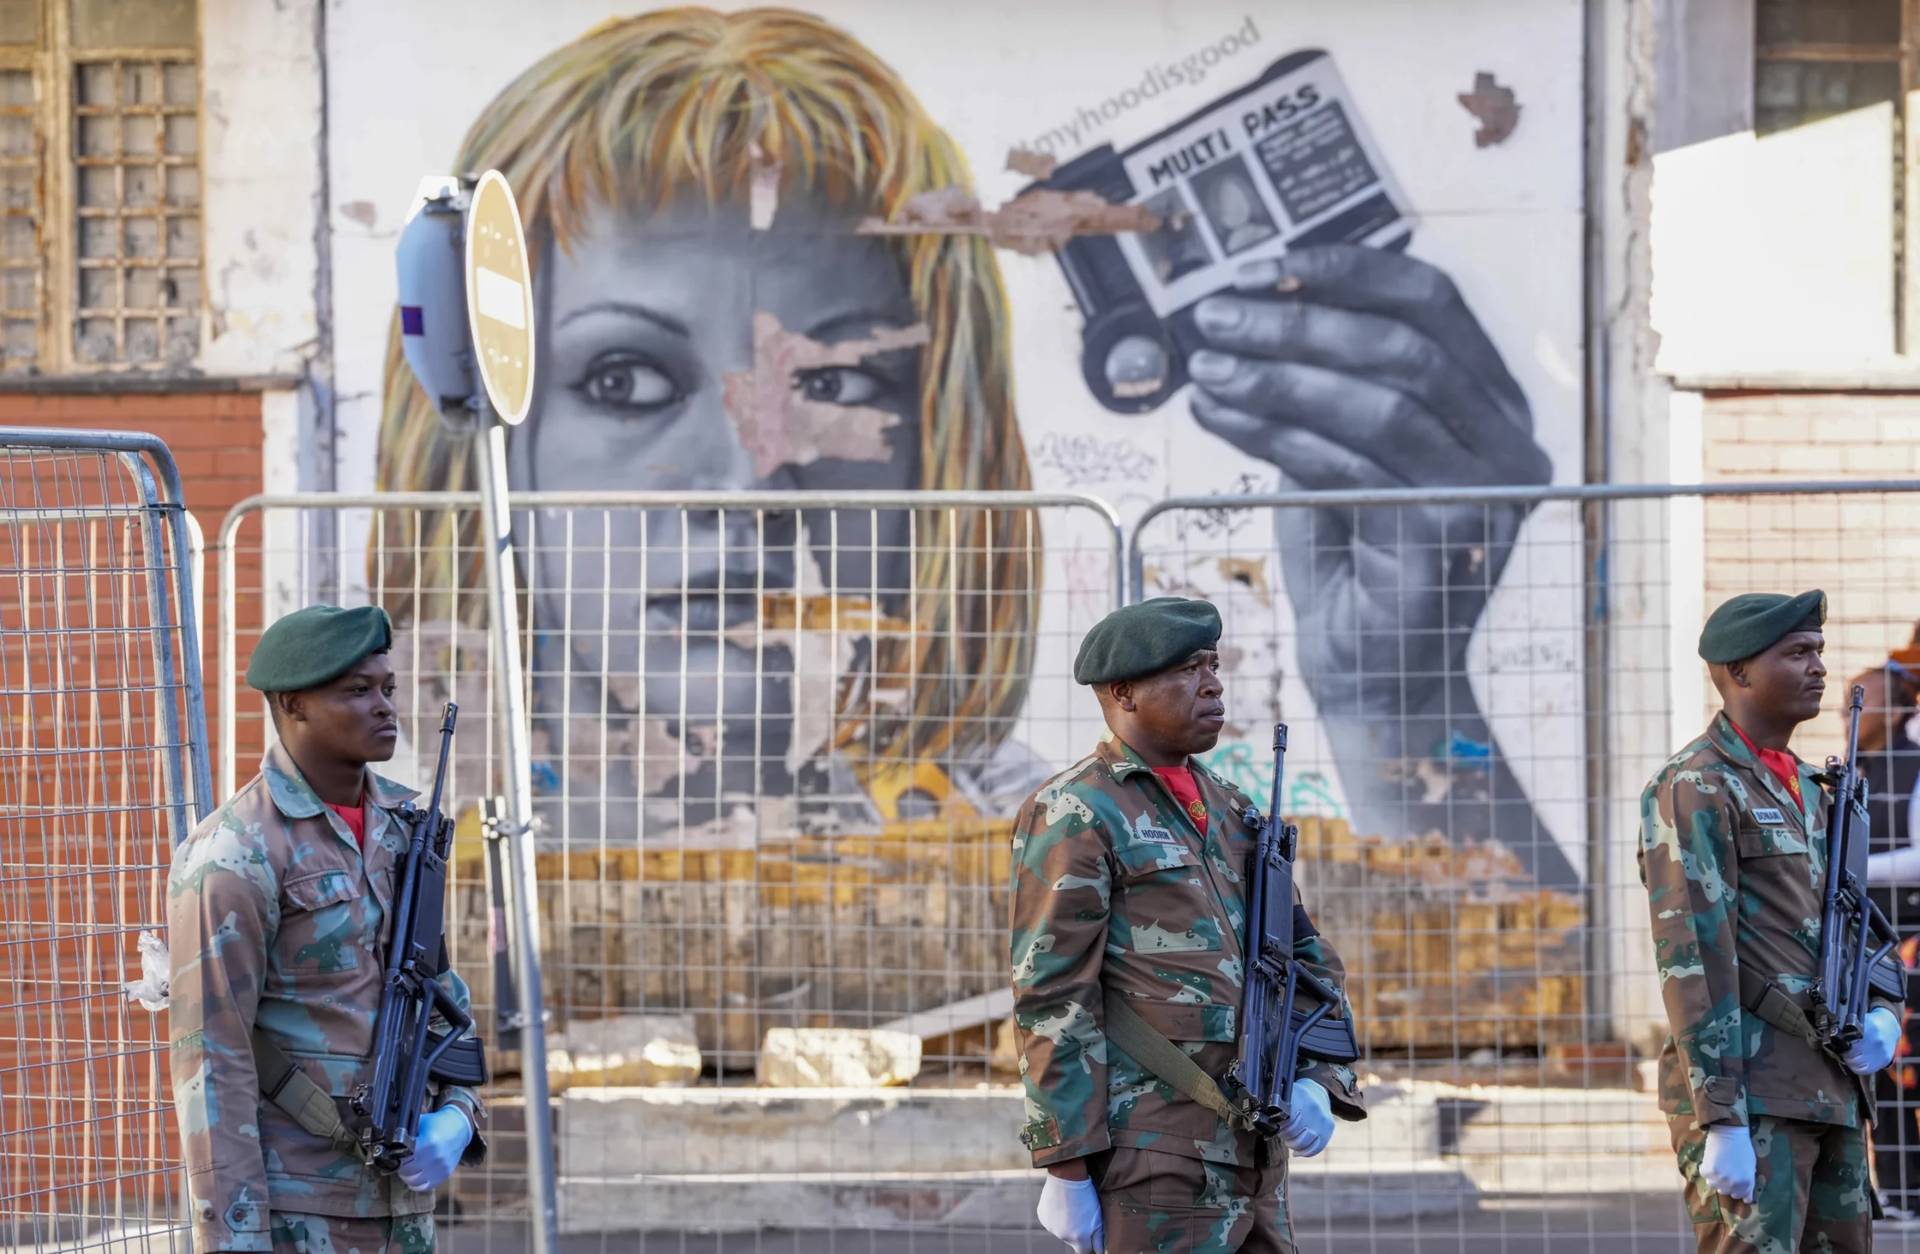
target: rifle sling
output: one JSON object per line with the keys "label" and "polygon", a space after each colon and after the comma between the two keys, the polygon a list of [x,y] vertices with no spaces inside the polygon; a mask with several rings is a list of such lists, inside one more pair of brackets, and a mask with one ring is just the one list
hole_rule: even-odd
{"label": "rifle sling", "polygon": [[1251,1113],[1234,1105],[1215,1081],[1186,1053],[1141,1017],[1122,996],[1108,991],[1105,1000],[1105,1031],[1108,1038],[1130,1056],[1174,1089],[1209,1110],[1238,1131],[1252,1131],[1255,1125]]}
{"label": "rifle sling", "polygon": [[365,1162],[366,1156],[358,1138],[346,1125],[333,1098],[304,1072],[295,1060],[256,1029],[250,1037],[262,1096],[310,1134],[328,1141],[338,1150]]}

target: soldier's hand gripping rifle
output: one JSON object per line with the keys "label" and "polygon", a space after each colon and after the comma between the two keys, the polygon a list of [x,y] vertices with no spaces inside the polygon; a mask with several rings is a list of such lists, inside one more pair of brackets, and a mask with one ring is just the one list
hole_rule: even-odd
{"label": "soldier's hand gripping rifle", "polygon": [[[394,901],[383,991],[375,1026],[371,1080],[352,1096],[353,1108],[369,1120],[360,1137],[366,1161],[382,1169],[395,1170],[413,1150],[416,1126],[426,1104],[428,1080],[463,1086],[481,1085],[488,1078],[481,1042],[465,1035],[472,1027],[472,1018],[455,1004],[437,978],[448,969],[444,935],[445,891],[454,825],[440,809],[458,707],[451,702],[445,707],[436,769],[426,810],[407,806],[398,813],[409,829],[409,842]],[[431,1027],[436,1014],[448,1025],[444,1034]]]}
{"label": "soldier's hand gripping rifle", "polygon": [[1870,994],[1904,1003],[1905,968],[1894,952],[1899,941],[1893,927],[1866,892],[1870,829],[1867,784],[1857,766],[1859,730],[1864,701],[1864,688],[1855,684],[1850,693],[1848,738],[1845,759],[1829,758],[1820,781],[1831,793],[1817,979],[1811,994],[1810,1020],[1822,1046],[1839,1056],[1862,1035],[1862,1022],[1870,1008]]}
{"label": "soldier's hand gripping rifle", "polygon": [[1298,843],[1298,828],[1280,818],[1287,725],[1276,724],[1274,792],[1271,811],[1261,824],[1250,867],[1245,946],[1245,971],[1241,1010],[1241,1052],[1232,1077],[1241,1091],[1235,1094],[1262,1135],[1277,1135],[1289,1118],[1293,1080],[1302,1056],[1338,1063],[1351,1063],[1360,1056],[1351,1020],[1341,1015],[1341,995],[1294,958],[1295,939],[1312,924],[1295,904],[1292,871]]}

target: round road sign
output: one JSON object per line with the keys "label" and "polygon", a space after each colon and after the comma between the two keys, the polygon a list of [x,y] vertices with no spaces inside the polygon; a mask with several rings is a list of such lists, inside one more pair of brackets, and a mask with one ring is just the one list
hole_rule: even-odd
{"label": "round road sign", "polygon": [[486,393],[501,420],[511,425],[524,421],[532,399],[535,355],[531,274],[522,224],[511,189],[497,169],[483,173],[474,190],[466,221],[465,253],[468,314],[476,366]]}

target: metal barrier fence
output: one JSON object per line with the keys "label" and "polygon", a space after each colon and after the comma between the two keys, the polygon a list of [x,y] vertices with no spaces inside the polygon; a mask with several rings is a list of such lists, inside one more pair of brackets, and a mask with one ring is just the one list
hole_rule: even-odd
{"label": "metal barrier fence", "polygon": [[[1116,531],[1110,512],[1085,498],[683,496],[600,493],[513,499],[541,819],[538,871],[564,1231],[601,1249],[1054,1249],[1029,1219],[1037,1185],[1014,1134],[1024,1119],[1004,1021],[1006,836],[1018,797],[1100,734],[1097,708],[1067,677],[1080,633],[1113,603]],[[1303,891],[1346,961],[1364,1040],[1373,1117],[1342,1129],[1327,1156],[1293,1165],[1296,1230],[1306,1248],[1676,1250],[1689,1243],[1649,1071],[1660,1011],[1635,857],[1639,789],[1713,708],[1692,641],[1706,604],[1745,588],[1825,586],[1833,603],[1828,662],[1839,677],[1877,665],[1920,618],[1920,483],[1294,495],[1163,502],[1133,529],[1131,592],[1209,595],[1223,608],[1231,733],[1208,764],[1266,798],[1265,730],[1280,716],[1294,727],[1283,809],[1304,822]],[[401,621],[396,653],[415,729],[450,695],[477,714],[493,700],[473,496],[256,500],[222,528],[222,775],[231,784],[262,732],[231,689],[257,625],[312,597],[379,600]],[[491,719],[476,718],[454,768],[461,819],[455,960],[478,990],[490,1036],[511,989],[488,986],[486,839],[473,802],[494,790]],[[495,1164],[460,1178],[448,1245],[517,1248],[512,1055],[496,1095]],[[1839,720],[1827,716],[1795,742],[1812,759],[1835,747]],[[714,1227],[754,1234],[718,1248],[691,1234]]]}
{"label": "metal barrier fence", "polygon": [[[1210,755],[1214,768],[1261,784],[1263,723],[1277,707],[1293,724],[1285,808],[1303,820],[1302,886],[1318,923],[1343,953],[1381,1115],[1404,1111],[1414,1133],[1398,1143],[1344,1132],[1320,1169],[1391,1179],[1408,1145],[1465,1180],[1458,1209],[1433,1204],[1430,1179],[1405,1230],[1426,1234],[1437,1249],[1480,1233],[1577,1249],[1674,1249],[1684,1226],[1667,1130],[1654,1102],[1652,1064],[1664,1026],[1636,857],[1641,789],[1661,764],[1704,729],[1716,704],[1693,646],[1706,609],[1741,590],[1822,587],[1830,594],[1828,712],[1795,739],[1811,761],[1838,750],[1845,677],[1880,666],[1920,621],[1920,482],[1323,493],[1167,501],[1146,510],[1130,536],[1130,592],[1208,595],[1221,606],[1238,685],[1229,679],[1229,718],[1244,730]],[[1879,1130],[1882,1146],[1916,1140],[1911,1107]],[[1301,1234],[1346,1248],[1355,1230],[1336,1223]]]}
{"label": "metal barrier fence", "polygon": [[20,1250],[189,1249],[181,1202],[164,1019],[130,1000],[123,985],[142,977],[139,935],[148,928],[164,936],[166,875],[172,847],[208,809],[210,786],[190,536],[177,468],[161,441],[137,434],[0,429],[0,885],[0,1213],[0,1242]]}
{"label": "metal barrier fence", "polygon": [[[1122,538],[1110,510],[1089,498],[1008,492],[846,495],[543,493],[512,498],[535,766],[538,902],[565,1233],[723,1226],[853,1229],[913,1223],[1015,1249],[1031,1239],[1032,1179],[1001,1123],[1019,1110],[1007,1091],[1005,890],[1012,810],[1059,763],[1089,751],[1102,726],[1069,674],[1080,635],[1120,599]],[[490,975],[493,872],[478,803],[498,790],[495,719],[500,678],[491,663],[476,494],[345,497],[330,494],[243,502],[220,534],[221,787],[244,777],[265,732],[257,705],[234,690],[259,625],[309,599],[375,600],[395,615],[404,741],[391,773],[417,781],[413,753],[448,698],[464,709],[449,789],[460,830],[455,859],[453,951],[490,1038],[514,1038],[512,990]],[[456,1177],[463,1221],[446,1225],[443,1243],[513,1246],[525,1202],[516,1056],[508,1049],[494,1093],[491,1166]]]}

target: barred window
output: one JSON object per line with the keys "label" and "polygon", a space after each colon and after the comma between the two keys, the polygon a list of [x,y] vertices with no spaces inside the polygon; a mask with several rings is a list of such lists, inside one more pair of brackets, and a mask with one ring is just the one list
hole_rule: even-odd
{"label": "barred window", "polygon": [[107,0],[0,0],[0,375],[166,369],[187,364],[199,351],[203,297],[196,0],[144,0],[135,6]]}

